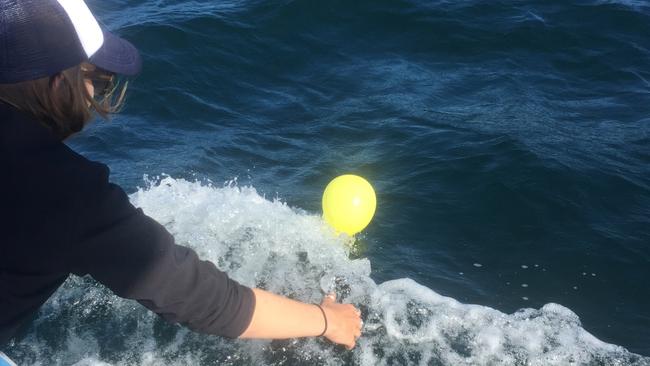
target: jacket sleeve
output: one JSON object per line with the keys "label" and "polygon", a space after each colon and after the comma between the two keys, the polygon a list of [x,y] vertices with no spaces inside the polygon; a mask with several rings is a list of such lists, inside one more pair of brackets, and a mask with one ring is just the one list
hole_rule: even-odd
{"label": "jacket sleeve", "polygon": [[250,323],[255,306],[255,298],[251,289],[241,285],[216,268],[213,263],[199,259],[195,251],[189,248],[175,244],[172,236],[164,227],[132,205],[121,188],[108,182],[108,170],[105,166],[103,183],[93,182],[95,187],[102,187],[86,197],[83,203],[86,223],[72,258],[73,273],[80,275],[89,274],[119,296],[137,301],[171,323],[178,323],[198,332],[235,338],[242,334]]}

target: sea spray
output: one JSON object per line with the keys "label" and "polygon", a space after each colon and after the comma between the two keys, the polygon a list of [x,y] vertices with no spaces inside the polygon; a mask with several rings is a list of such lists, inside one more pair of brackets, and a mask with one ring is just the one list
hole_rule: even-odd
{"label": "sea spray", "polygon": [[621,347],[602,342],[583,329],[577,315],[562,305],[550,303],[539,309],[522,309],[510,315],[485,306],[464,304],[406,278],[377,284],[372,280],[370,262],[367,258],[350,259],[350,244],[345,236],[335,236],[318,215],[290,207],[278,199],[269,200],[259,195],[254,188],[229,184],[219,187],[211,184],[164,177],[154,181],[131,196],[132,202],[168,228],[178,243],[194,248],[202,258],[213,261],[233,278],[248,286],[258,286],[306,302],[319,302],[325,292],[335,289],[343,301],[353,303],[362,309],[365,322],[363,334],[354,350],[349,352],[322,339],[308,339],[277,341],[230,340],[193,333],[181,327],[167,324],[135,302],[118,298],[89,277],[71,277],[44,306],[25,337],[8,349],[22,365],[199,365],[203,364],[254,365],[492,365],[650,365],[650,360],[631,353]]}

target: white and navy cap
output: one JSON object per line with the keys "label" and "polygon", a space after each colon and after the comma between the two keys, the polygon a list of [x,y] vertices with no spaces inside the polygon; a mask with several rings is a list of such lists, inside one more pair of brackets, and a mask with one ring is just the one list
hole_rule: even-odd
{"label": "white and navy cap", "polygon": [[0,84],[21,82],[50,76],[86,61],[110,72],[131,76],[137,74],[141,69],[141,58],[136,48],[130,43],[102,29],[83,0],[0,0]]}

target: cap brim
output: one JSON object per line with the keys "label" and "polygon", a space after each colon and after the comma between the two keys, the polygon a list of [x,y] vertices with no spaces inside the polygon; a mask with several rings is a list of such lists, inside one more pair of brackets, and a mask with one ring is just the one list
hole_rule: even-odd
{"label": "cap brim", "polygon": [[98,51],[90,57],[89,61],[96,66],[114,73],[128,76],[132,76],[136,75],[141,71],[142,63],[140,55],[138,51],[131,43],[104,30],[103,32],[104,42]]}

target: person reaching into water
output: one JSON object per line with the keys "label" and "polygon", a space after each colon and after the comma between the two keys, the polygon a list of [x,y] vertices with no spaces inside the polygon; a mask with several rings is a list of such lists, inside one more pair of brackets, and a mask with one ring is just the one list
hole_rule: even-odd
{"label": "person reaching into water", "polygon": [[321,336],[352,349],[361,333],[361,314],[353,305],[337,303],[334,297],[326,296],[321,304],[307,304],[261,290],[242,286],[217,269],[213,263],[200,259],[192,249],[176,244],[171,234],[161,225],[133,206],[122,188],[109,182],[108,166],[86,159],[62,143],[66,138],[82,130],[95,113],[104,117],[118,111],[123,102],[127,84],[118,82],[118,75],[129,77],[138,74],[141,68],[140,55],[132,44],[102,29],[83,0],[0,0],[0,172],[0,205],[2,212],[0,222],[0,350],[70,275],[89,275],[121,297],[135,300],[171,323],[178,323],[198,332],[234,338],[261,338],[274,339]]}

